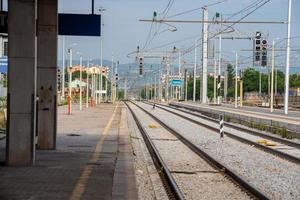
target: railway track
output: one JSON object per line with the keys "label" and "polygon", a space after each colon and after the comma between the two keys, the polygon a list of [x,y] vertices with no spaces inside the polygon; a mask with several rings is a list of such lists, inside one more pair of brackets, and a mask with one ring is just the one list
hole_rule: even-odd
{"label": "railway track", "polygon": [[171,171],[169,170],[167,165],[159,154],[159,152],[151,140],[141,122],[131,107],[134,105],[144,113],[156,122],[167,131],[173,135],[193,153],[203,160],[211,167],[221,173],[232,183],[237,186],[245,192],[252,198],[263,199],[270,199],[264,193],[255,187],[240,176],[234,172],[229,168],[202,150],[171,127],[169,126],[145,109],[138,105],[133,102],[129,103],[126,103],[134,118],[140,131],[142,132],[143,137],[150,152],[154,161],[160,163],[156,163],[158,169],[162,169],[163,176],[160,176],[163,178],[163,182],[168,183],[169,186],[165,187],[170,191],[167,193],[175,193],[169,196],[174,197],[176,199],[183,199],[185,198],[179,187],[175,180]]}
{"label": "railway track", "polygon": [[138,127],[139,131],[140,131],[145,142],[147,148],[151,156],[156,168],[156,169],[161,172],[159,174],[166,191],[170,199],[174,199],[181,200],[185,199],[182,193],[178,187],[175,180],[167,166],[161,157],[157,149],[148,135],[145,129],[132,109],[128,104],[129,103],[125,102],[126,105],[130,111]]}
{"label": "railway track", "polygon": [[[230,133],[227,131],[225,131],[224,134],[231,138],[239,141],[253,146],[264,151],[297,164],[300,164],[300,158],[283,151],[288,151],[286,150],[277,150],[277,149],[260,144],[255,141],[247,139],[247,137],[236,134]],[[215,132],[215,133],[219,133],[219,128],[217,128],[208,124],[191,118],[185,115],[178,113],[178,111],[187,114],[207,120],[219,124],[218,120],[192,112],[180,109],[177,109],[173,107],[161,104],[156,105],[156,107],[180,117],[198,125],[202,126],[211,130]],[[224,125],[242,132],[251,134],[257,136],[275,141],[279,143],[284,144],[297,150],[299,150],[300,146],[299,144],[291,141],[289,141],[257,132],[234,125],[229,123],[225,123]],[[147,102],[143,102],[150,105],[153,105]],[[169,109],[177,110],[173,111]]]}
{"label": "railway track", "polygon": [[[224,122],[224,125],[238,130],[246,132],[253,135],[263,137],[286,145],[300,149],[300,143],[295,142],[287,139],[285,139],[267,134],[263,133],[262,131],[256,130],[249,128],[242,127],[232,123],[226,122]],[[218,123],[218,119],[207,116],[202,112],[199,110],[191,108],[179,106],[180,105],[170,105],[158,104],[158,105],[170,108],[177,108],[177,110],[179,110],[185,113],[187,113],[213,122]],[[144,102],[147,103],[149,102]]]}

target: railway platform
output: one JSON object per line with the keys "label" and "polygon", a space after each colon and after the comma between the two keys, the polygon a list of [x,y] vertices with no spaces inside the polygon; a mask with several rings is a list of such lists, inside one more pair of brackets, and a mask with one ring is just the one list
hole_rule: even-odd
{"label": "railway platform", "polygon": [[[81,112],[77,106],[73,106],[73,114],[67,115],[67,107],[60,107],[58,110],[58,124],[57,145],[56,150],[36,150],[36,162],[34,166],[30,167],[7,167],[4,165],[0,166],[0,199],[108,199],[137,199],[138,194],[136,184],[132,150],[126,118],[126,110],[124,110],[124,105],[101,104],[94,108],[85,108]],[[5,140],[1,140],[0,142],[1,160],[3,164],[4,159],[5,146]]]}

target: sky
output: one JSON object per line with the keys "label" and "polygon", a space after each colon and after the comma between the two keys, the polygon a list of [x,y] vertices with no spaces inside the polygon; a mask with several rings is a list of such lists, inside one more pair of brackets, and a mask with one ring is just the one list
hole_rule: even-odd
{"label": "sky", "polygon": [[[102,14],[103,25],[102,33],[103,43],[103,51],[104,59],[110,60],[113,53],[116,61],[118,60],[122,63],[129,63],[134,62],[134,58],[127,58],[129,52],[135,51],[137,46],[143,47],[148,35],[151,23],[141,22],[138,19],[151,19],[155,10],[159,15],[166,7],[170,0],[95,0],[95,13],[98,13],[98,8],[101,6],[107,10]],[[175,23],[171,25],[176,27],[177,31],[173,32],[164,30],[173,28],[162,24],[159,30],[164,32],[156,35],[147,48],[159,46],[171,42],[192,36],[197,37],[201,36],[202,24],[181,24]],[[268,38],[270,44],[274,37],[279,42],[278,47],[285,47],[285,42],[280,42],[280,38],[286,38],[287,26],[278,24],[265,24],[261,25],[253,24],[240,24],[234,26],[235,32],[228,36],[236,35],[246,37],[252,37],[256,31],[261,31]],[[243,20],[272,21],[286,21],[288,0],[271,0],[271,1]],[[81,36],[73,37],[69,36],[65,38],[67,47],[76,41],[75,51],[81,52],[85,58],[99,59],[100,55],[100,39],[96,37],[85,37]],[[225,18],[242,9],[257,0],[228,0],[223,3],[213,6],[208,7],[209,19],[213,17],[216,12],[221,13]],[[59,0],[59,13],[80,13],[91,14],[91,0]],[[168,16],[196,8],[199,8],[210,3],[217,2],[221,0],[211,0],[175,0],[167,15]],[[252,49],[252,42],[248,40],[223,40],[222,45],[222,50],[224,55],[224,59],[234,60],[234,51],[240,50]],[[292,37],[300,37],[300,0],[293,0],[292,17]],[[169,19],[186,20],[202,20],[202,10],[200,9],[193,12]],[[158,51],[170,51],[174,45],[181,50],[191,46],[194,42],[194,38],[190,38],[192,39],[155,50]],[[300,62],[300,57],[299,52],[292,52],[292,63],[296,64]],[[296,38],[292,40],[292,48],[300,48],[300,38]],[[193,62],[193,51],[189,54],[185,55],[183,59],[189,62]],[[59,38],[58,52],[60,60],[62,53],[62,41],[60,36]],[[278,63],[284,63],[284,52],[279,52]],[[251,52],[244,51],[240,53],[241,58],[251,55]],[[219,25],[210,25],[210,30],[213,31],[219,28]],[[242,15],[238,15],[230,20],[238,20]],[[146,62],[160,62],[157,60],[150,60]],[[153,27],[159,27],[156,23]]]}

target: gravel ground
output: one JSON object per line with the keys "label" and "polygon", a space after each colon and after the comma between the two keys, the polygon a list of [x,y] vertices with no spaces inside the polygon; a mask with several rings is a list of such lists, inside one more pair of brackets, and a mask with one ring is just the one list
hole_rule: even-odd
{"label": "gravel ground", "polygon": [[[293,147],[277,142],[267,139],[268,142],[274,143],[277,145],[275,146],[269,146],[269,147],[277,150],[294,156],[300,158],[300,149]],[[228,127],[224,126],[224,129],[225,131],[238,136],[254,142],[264,139],[265,138],[261,137],[245,133],[241,131]],[[190,118],[197,121],[201,122],[213,127],[219,128],[219,124],[213,122],[208,120],[206,120],[196,116],[182,112],[181,111],[170,108],[164,107],[164,108]]]}
{"label": "gravel ground", "polygon": [[[161,156],[172,173],[179,187],[187,199],[251,199],[248,195],[228,179],[220,172],[215,169],[197,155],[170,133],[160,126],[148,116],[143,113],[139,108],[132,106],[134,111],[145,128],[150,137],[153,141]],[[156,124],[156,128],[149,128],[150,125]]]}
{"label": "gravel ground", "polygon": [[272,199],[300,199],[300,166],[264,152],[253,147],[239,142],[229,138],[225,137],[222,139],[210,130],[202,127],[165,111],[158,109],[153,110],[151,106],[141,103],[138,104],[142,106],[161,119],[163,122],[172,127],[206,152],[221,162],[235,171],[256,187],[263,191]]}
{"label": "gravel ground", "polygon": [[153,163],[150,154],[149,154],[145,145],[142,139],[142,137],[139,131],[129,110],[127,109],[127,121],[131,137],[131,141],[134,154],[134,161],[135,173],[138,189],[138,195],[139,199],[143,200],[162,199],[167,199],[167,194],[166,194],[159,176]]}

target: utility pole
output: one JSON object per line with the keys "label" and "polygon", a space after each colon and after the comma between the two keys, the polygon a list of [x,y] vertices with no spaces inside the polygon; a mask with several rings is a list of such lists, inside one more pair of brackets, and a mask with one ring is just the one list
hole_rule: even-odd
{"label": "utility pole", "polygon": [[270,104],[270,112],[273,112],[273,108],[274,94],[273,96],[274,90],[274,74],[275,58],[275,40],[273,40],[272,45],[272,59],[271,74],[271,93],[270,97],[271,95]]}
{"label": "utility pole", "polygon": [[94,88],[95,92],[94,90],[95,100],[96,106],[98,103],[98,96],[97,91],[98,83],[97,85],[98,81],[98,74],[96,70],[95,77],[94,82],[95,80]]}
{"label": "utility pole", "polygon": [[[180,80],[182,80],[181,73],[181,53],[179,49],[178,54],[179,54],[178,63],[179,61],[178,66],[178,75]],[[181,87],[180,85],[180,93],[178,94],[180,94],[179,98],[180,100],[182,96],[180,95],[182,95],[181,90],[182,85]]]}
{"label": "utility pole", "polygon": [[[202,41],[202,79],[202,102],[203,104],[207,103],[207,72],[208,54],[208,23],[204,22],[203,25],[203,31],[202,36],[203,34]],[[204,7],[203,10],[203,21],[207,21],[208,19],[208,11],[206,7]]]}
{"label": "utility pole", "polygon": [[181,76],[181,53],[179,49],[178,54],[179,54],[178,63],[178,74],[180,78]]}
{"label": "utility pole", "polygon": [[92,78],[92,92],[93,102],[95,99],[95,72],[93,69]]}
{"label": "utility pole", "polygon": [[69,96],[71,100],[72,97],[72,89],[71,85],[72,79],[72,70],[71,72],[72,68],[72,48],[70,48],[69,51],[69,57],[70,55],[69,62],[70,62],[69,65],[70,63],[69,70]]}
{"label": "utility pole", "polygon": [[101,103],[102,98],[102,94],[101,92],[103,88],[102,68],[103,68],[103,48],[102,31],[102,24],[103,18],[102,14],[106,9],[102,7],[101,8],[100,6],[99,11],[101,15],[100,26],[100,78],[99,93],[100,91],[99,96],[99,102]]}
{"label": "utility pole", "polygon": [[99,88],[98,99],[99,105],[101,102],[101,97],[102,97],[101,93],[102,87],[101,89],[102,84],[101,79],[102,81],[102,68],[100,65],[99,70],[99,79],[98,77],[99,84]]}
{"label": "utility pole", "polygon": [[108,76],[108,74],[105,80],[105,92],[106,90],[105,98],[106,103],[108,100],[108,79],[107,81]]}
{"label": "utility pole", "polygon": [[159,77],[158,81],[159,87],[158,85],[159,89],[158,87],[159,91],[159,101],[163,100],[162,99],[162,89],[161,74],[161,68],[163,67],[159,68]]}
{"label": "utility pole", "polygon": [[184,80],[185,84],[185,94],[184,92],[185,96],[185,102],[187,102],[187,84],[188,86],[187,79],[187,69],[185,69],[185,79],[184,77],[185,81]]}
{"label": "utility pole", "polygon": [[63,61],[62,66],[62,91],[61,89],[62,93],[61,91],[62,95],[62,99],[66,98],[65,97],[65,91],[64,93],[65,89],[65,36],[62,36],[62,63]]}
{"label": "utility pole", "polygon": [[154,74],[154,100],[157,100],[157,90],[156,92],[157,88],[157,77],[155,72]]}
{"label": "utility pole", "polygon": [[193,102],[195,102],[196,98],[196,75],[197,59],[197,38],[195,41],[194,57],[194,70],[193,85]]}
{"label": "utility pole", "polygon": [[218,85],[217,83],[218,91],[218,95],[217,104],[220,104],[221,102],[221,95],[220,97],[221,91],[220,93],[221,87],[221,68],[222,56],[222,52],[221,54],[222,50],[222,15],[221,17],[220,29],[219,40],[219,53],[218,51],[219,56],[219,60],[218,75]]}
{"label": "utility pole", "polygon": [[128,73],[125,78],[125,81],[124,86],[125,84],[124,89],[124,98],[126,101],[127,97],[127,81]]}
{"label": "utility pole", "polygon": [[114,97],[113,96],[113,92],[114,78],[114,55],[112,52],[112,60],[111,58],[112,62],[112,67],[111,82],[111,101],[113,104]]}
{"label": "utility pole", "polygon": [[90,60],[89,58],[88,61],[88,65],[86,71],[87,78],[86,83],[87,81],[86,88],[86,108],[90,107],[89,106],[89,68],[90,62],[89,64]]}
{"label": "utility pole", "polygon": [[241,70],[240,77],[240,107],[244,106],[243,105],[243,80],[242,75],[243,77],[242,72]]}
{"label": "utility pole", "polygon": [[270,70],[268,67],[268,102],[270,106]]}
{"label": "utility pole", "polygon": [[224,67],[224,99],[225,105],[227,102],[227,96],[228,82],[228,67],[226,64]]}
{"label": "utility pole", "polygon": [[79,91],[80,95],[79,93],[80,97],[80,103],[79,101],[80,106],[80,110],[82,110],[82,55],[80,55],[80,80]]}
{"label": "utility pole", "polygon": [[286,65],[285,82],[285,86],[284,111],[285,114],[288,114],[288,110],[289,92],[289,77],[290,59],[290,52],[291,28],[291,20],[292,4],[292,0],[288,0],[288,15],[287,30],[287,34],[286,51]]}
{"label": "utility pole", "polygon": [[215,57],[214,59],[214,104],[216,104],[216,85],[217,73],[216,75],[217,61]]}
{"label": "utility pole", "polygon": [[117,61],[117,65],[116,63],[114,78],[115,76],[114,81],[115,81],[114,88],[114,92],[115,92],[114,97],[114,99],[115,97],[114,102],[118,99],[118,94],[117,89],[118,91],[117,83],[118,85],[117,81],[117,77],[116,79],[118,73],[118,69],[119,61]]}
{"label": "utility pole", "polygon": [[278,73],[277,75],[278,70],[276,68],[275,71],[275,99],[277,95],[277,77]]}
{"label": "utility pole", "polygon": [[259,77],[259,96],[262,97],[262,83],[261,85],[262,79],[262,74],[261,73],[262,69],[260,66]]}
{"label": "utility pole", "polygon": [[236,52],[236,56],[235,71],[235,108],[237,108],[238,104],[238,94],[237,96],[238,92],[238,82],[237,78],[238,72],[238,52]]}
{"label": "utility pole", "polygon": [[167,61],[167,74],[166,89],[166,95],[167,103],[169,103],[169,81],[170,67],[170,61],[168,56]]}

